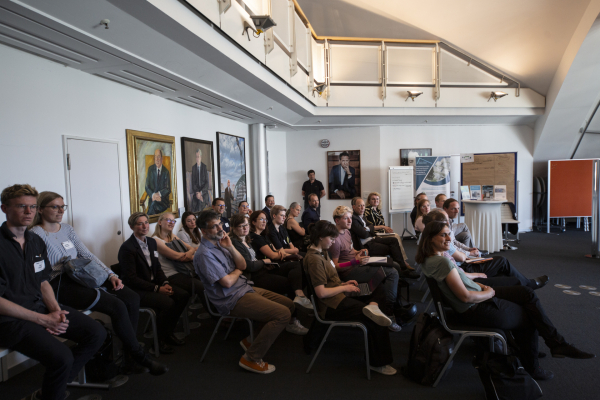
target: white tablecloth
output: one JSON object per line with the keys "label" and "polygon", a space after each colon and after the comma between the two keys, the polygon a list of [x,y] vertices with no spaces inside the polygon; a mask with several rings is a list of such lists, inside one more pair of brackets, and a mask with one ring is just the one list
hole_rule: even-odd
{"label": "white tablecloth", "polygon": [[463,200],[465,207],[465,222],[471,233],[474,244],[481,250],[486,250],[491,253],[500,251],[503,247],[502,235],[501,212],[501,205],[504,201],[489,201]]}

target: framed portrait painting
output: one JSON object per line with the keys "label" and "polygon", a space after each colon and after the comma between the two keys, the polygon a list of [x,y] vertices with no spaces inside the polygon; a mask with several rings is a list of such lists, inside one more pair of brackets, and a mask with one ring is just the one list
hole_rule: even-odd
{"label": "framed portrait painting", "polygon": [[146,212],[149,216],[149,222],[156,222],[161,212],[170,211],[178,218],[177,184],[176,173],[176,158],[175,137],[132,130],[126,130],[128,162],[131,212]]}
{"label": "framed portrait painting", "polygon": [[185,195],[184,198],[185,210],[191,212],[198,213],[211,205],[214,198],[214,163],[213,142],[183,137],[181,139],[184,191]]}
{"label": "framed portrait painting", "polygon": [[346,199],[350,200],[354,197],[361,195],[360,150],[345,150],[341,151],[327,151],[327,158],[328,184],[328,199]]}
{"label": "framed portrait painting", "polygon": [[241,201],[247,201],[246,163],[245,142],[245,138],[228,134],[217,132],[217,151],[219,176],[218,185],[220,197],[224,199],[226,208],[225,215],[229,218],[238,212],[238,206]]}

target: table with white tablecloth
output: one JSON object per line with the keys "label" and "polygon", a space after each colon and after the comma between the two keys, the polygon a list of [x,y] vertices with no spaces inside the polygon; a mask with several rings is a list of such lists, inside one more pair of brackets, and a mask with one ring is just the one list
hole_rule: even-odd
{"label": "table with white tablecloth", "polygon": [[503,247],[501,216],[501,204],[505,201],[462,200],[465,208],[465,222],[469,229],[474,243],[480,250],[486,250],[491,253],[500,251]]}

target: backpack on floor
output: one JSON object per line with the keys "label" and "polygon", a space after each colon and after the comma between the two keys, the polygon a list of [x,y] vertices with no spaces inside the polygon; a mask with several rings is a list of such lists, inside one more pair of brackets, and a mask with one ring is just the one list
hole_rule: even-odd
{"label": "backpack on floor", "polygon": [[486,352],[481,361],[474,360],[474,366],[477,369],[485,391],[487,400],[534,400],[540,398],[543,394],[541,388],[537,383],[524,369],[516,356],[498,354]]}
{"label": "backpack on floor", "polygon": [[91,382],[104,382],[113,378],[118,375],[118,367],[115,362],[113,351],[113,341],[111,329],[106,328],[103,322],[99,320],[97,320],[106,330],[107,334],[104,342],[92,359],[89,360],[85,366],[87,379]]}
{"label": "backpack on floor", "polygon": [[[423,385],[432,386],[452,353],[454,346],[453,336],[443,328],[437,316],[423,313],[418,316],[411,338],[409,357],[407,365],[403,370],[403,374],[410,379]],[[446,372],[451,368],[451,364],[446,371]]]}

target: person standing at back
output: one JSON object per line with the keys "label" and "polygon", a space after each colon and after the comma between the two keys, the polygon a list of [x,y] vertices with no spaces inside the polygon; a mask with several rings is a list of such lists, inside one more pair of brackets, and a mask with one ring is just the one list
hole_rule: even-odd
{"label": "person standing at back", "polygon": [[[303,183],[302,190],[302,195],[304,202],[304,210],[308,209],[309,205],[309,197],[311,193],[317,195],[318,200],[325,196],[325,192],[323,184],[319,181],[315,179],[315,171],[311,169],[307,173],[309,179]],[[320,216],[320,200],[317,208],[317,212]]]}
{"label": "person standing at back", "polygon": [[275,204],[274,196],[270,195],[265,196],[265,203],[266,205],[262,211],[265,213],[267,220],[267,225],[269,225],[272,221],[271,213],[271,209]]}

